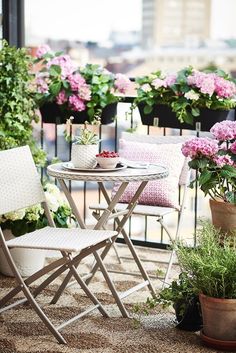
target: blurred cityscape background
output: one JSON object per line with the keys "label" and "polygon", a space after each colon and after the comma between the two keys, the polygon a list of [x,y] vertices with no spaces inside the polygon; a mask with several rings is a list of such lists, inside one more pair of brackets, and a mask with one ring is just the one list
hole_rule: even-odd
{"label": "blurred cityscape background", "polygon": [[26,46],[33,47],[47,42],[54,50],[62,50],[68,52],[78,64],[84,64],[88,62],[101,64],[113,72],[122,72],[132,77],[161,69],[169,72],[177,70],[187,65],[191,65],[200,69],[210,66],[222,68],[236,76],[236,34],[234,20],[236,9],[236,0],[230,0],[112,0],[51,0],[25,0]]}

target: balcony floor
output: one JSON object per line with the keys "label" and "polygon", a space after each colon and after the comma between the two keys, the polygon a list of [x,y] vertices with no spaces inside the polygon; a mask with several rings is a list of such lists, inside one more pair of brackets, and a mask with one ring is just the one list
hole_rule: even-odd
{"label": "balcony floor", "polygon": [[[187,332],[176,329],[174,321],[175,317],[172,309],[165,311],[159,309],[147,316],[138,316],[133,313],[133,303],[144,302],[149,294],[146,289],[139,291],[125,299],[126,307],[133,317],[139,320],[138,325],[134,319],[122,319],[118,310],[108,289],[104,284],[101,273],[98,273],[91,283],[90,287],[105,306],[112,318],[104,319],[97,310],[82,319],[68,326],[61,331],[68,342],[67,346],[59,345],[51,334],[47,330],[32,310],[27,305],[18,307],[8,311],[0,316],[0,352],[15,353],[87,353],[144,353],[171,352],[179,353],[185,352],[212,352],[214,351],[202,346],[198,333]],[[53,283],[50,287],[41,294],[38,299],[48,316],[53,318],[54,324],[59,324],[65,319],[72,317],[77,312],[91,303],[76,285],[68,288],[57,304],[53,306],[48,304],[57,283]],[[131,286],[138,283],[140,277],[111,273],[118,291],[125,291]],[[131,272],[134,268],[131,260],[124,260],[123,265],[119,265],[112,249],[106,260],[107,267],[115,270],[123,267]],[[165,259],[167,252],[145,248],[138,248],[139,255],[150,260]],[[13,279],[0,276],[0,297],[13,285]],[[145,263],[145,267],[151,274],[155,274],[159,265],[150,261]],[[129,255],[126,246],[118,244],[118,252],[124,256]],[[174,266],[171,276],[176,277],[178,273],[178,267]],[[156,288],[160,287],[160,281],[154,278],[153,283]],[[83,265],[86,271],[88,263]]]}

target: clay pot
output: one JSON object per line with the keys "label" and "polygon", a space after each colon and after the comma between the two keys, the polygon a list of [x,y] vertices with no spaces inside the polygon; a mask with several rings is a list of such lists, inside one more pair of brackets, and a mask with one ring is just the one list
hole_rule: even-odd
{"label": "clay pot", "polygon": [[215,227],[221,229],[222,233],[227,234],[227,233],[236,229],[236,205],[229,203],[221,201],[216,201],[211,199],[209,200],[212,217],[212,222]]}
{"label": "clay pot", "polygon": [[222,341],[235,341],[235,348],[236,346],[236,299],[225,299],[209,297],[203,294],[199,294],[199,299],[201,304],[201,308],[203,321],[203,332],[204,336],[217,340]]}

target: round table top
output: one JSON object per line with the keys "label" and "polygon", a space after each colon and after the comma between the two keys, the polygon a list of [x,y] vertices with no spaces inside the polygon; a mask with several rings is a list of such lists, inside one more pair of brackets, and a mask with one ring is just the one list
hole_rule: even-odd
{"label": "round table top", "polygon": [[159,165],[150,164],[147,168],[143,169],[131,168],[127,167],[120,169],[118,168],[111,171],[106,171],[98,169],[90,169],[85,171],[77,170],[71,170],[68,168],[66,163],[55,163],[57,164],[52,164],[47,167],[47,171],[48,175],[52,176],[58,179],[74,180],[79,181],[95,181],[99,182],[108,181],[118,181],[122,182],[139,181],[137,182],[146,181],[160,179],[164,178],[168,176],[168,171],[166,167]]}

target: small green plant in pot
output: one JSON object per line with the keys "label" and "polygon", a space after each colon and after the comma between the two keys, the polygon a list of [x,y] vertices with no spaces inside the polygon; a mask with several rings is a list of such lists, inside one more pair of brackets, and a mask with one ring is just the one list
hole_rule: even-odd
{"label": "small green plant in pot", "polygon": [[163,289],[158,293],[156,298],[148,298],[146,304],[147,309],[152,309],[158,305],[164,308],[167,308],[172,305],[175,311],[177,324],[176,327],[183,330],[190,331],[197,331],[201,329],[202,325],[202,320],[199,300],[198,298],[198,294],[192,284],[191,280],[186,272],[180,272],[178,279],[172,281],[171,284]]}
{"label": "small green plant in pot", "polygon": [[[66,139],[72,140],[71,153],[71,162],[73,167],[83,169],[93,169],[97,165],[96,156],[98,152],[99,142],[100,140],[98,136],[95,131],[88,127],[87,122],[84,127],[79,129],[79,134],[75,136],[71,136],[66,133]],[[72,116],[67,122],[67,124],[70,128],[71,132],[71,126],[73,118]],[[98,125],[100,121],[96,121],[93,125]]]}
{"label": "small green plant in pot", "polygon": [[203,319],[203,324],[202,339],[209,345],[219,348],[229,348],[236,349],[236,335],[234,327],[236,326],[236,259],[235,252],[236,248],[235,237],[227,235],[222,243],[222,233],[209,222],[204,222],[198,230],[197,245],[195,248],[189,248],[183,243],[177,244],[176,250],[180,266],[184,272],[186,272],[190,280],[191,284],[199,294]]}

